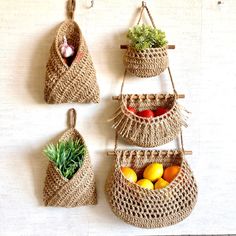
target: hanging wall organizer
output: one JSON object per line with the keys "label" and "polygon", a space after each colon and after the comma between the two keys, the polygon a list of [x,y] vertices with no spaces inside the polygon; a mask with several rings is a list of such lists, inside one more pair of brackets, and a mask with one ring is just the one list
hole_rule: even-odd
{"label": "hanging wall organizer", "polygon": [[[149,48],[142,50],[137,51],[131,46],[133,45],[127,45],[127,50],[124,56],[124,63],[126,70],[132,74],[137,76],[140,77],[150,77],[160,75],[168,66],[168,61],[167,50],[168,46],[163,46],[156,48]],[[155,24],[149,10],[146,5],[147,4],[143,2],[139,18],[137,25],[141,25],[140,24],[144,11],[146,10],[150,19],[153,28],[156,28]]]}
{"label": "hanging wall organizer", "polygon": [[[79,132],[75,129],[76,121],[76,111],[73,109],[69,109],[69,129],[63,134],[59,140],[59,141],[63,146],[67,142],[72,140],[75,141],[79,141],[84,147],[84,154],[82,164],[81,166],[74,174],[70,179],[64,177],[60,169],[56,165],[58,162],[58,156],[61,155],[72,157],[68,153],[64,153],[58,152],[55,161],[50,161],[48,167],[45,181],[45,185],[43,193],[44,198],[43,199],[46,206],[63,207],[76,207],[86,205],[93,205],[97,203],[96,196],[95,179],[90,160],[88,149],[83,138]],[[74,151],[72,146],[68,151],[71,153]],[[47,153],[52,154],[51,147]],[[57,150],[59,144],[57,144]]]}
{"label": "hanging wall organizer", "polygon": [[86,42],[78,25],[74,20],[75,0],[68,0],[68,19],[61,24],[59,28],[54,41],[51,47],[49,58],[46,68],[46,75],[44,95],[46,102],[54,104],[57,103],[88,103],[92,102],[95,103],[99,102],[99,88],[96,79],[96,74],[92,60],[87,47]]}
{"label": "hanging wall organizer", "polygon": [[[125,71],[120,94],[119,96],[114,96],[112,100],[118,100],[120,104],[112,119],[114,128],[116,133],[114,151],[107,153],[114,158],[114,165],[107,179],[105,189],[109,203],[114,214],[126,222],[135,226],[145,228],[150,228],[163,227],[178,223],[184,219],[190,214],[196,203],[197,199],[197,187],[195,179],[184,155],[191,155],[192,151],[185,151],[183,146],[182,127],[187,127],[186,120],[188,112],[178,103],[177,99],[186,97],[182,94],[178,94],[175,87],[169,65],[167,53],[167,48],[174,49],[174,45],[164,46],[158,49],[154,49],[150,48],[146,51],[141,51],[141,54],[131,46],[121,45],[121,49],[127,49],[124,58]],[[160,189],[153,190],[144,188],[134,182],[129,181],[124,175],[122,171],[122,167],[127,167],[132,168],[139,178],[145,169],[150,163],[159,163],[163,165],[164,169],[173,166],[178,166],[179,170],[175,178],[171,180],[167,186]],[[123,94],[123,88],[127,72],[140,77],[148,77],[158,75],[166,70],[167,68],[174,94]],[[149,150],[143,149],[121,150],[117,150],[118,135],[130,144],[142,147],[156,147],[177,139],[180,146],[175,150]],[[161,107],[165,112],[154,117],[142,117],[137,114],[147,109],[154,110]],[[141,13],[137,24],[139,24],[144,11],[146,10],[154,28],[155,24],[146,3],[142,1]]]}
{"label": "hanging wall organizer", "polygon": [[[115,97],[114,99],[118,99],[120,103],[119,107],[114,116],[113,120],[114,122],[113,127],[118,133],[122,137],[131,144],[136,145],[143,147],[154,147],[162,145],[171,141],[176,138],[179,134],[181,130],[182,126],[187,127],[186,118],[187,120],[187,112],[185,108],[180,105],[176,100],[185,96],[178,94],[175,88],[171,73],[169,67],[168,69],[170,78],[173,90],[173,94],[123,94],[124,80],[125,82],[126,73],[125,71],[124,77],[121,88],[121,93],[119,97]],[[141,117],[136,114],[127,108],[131,107],[138,111],[141,111],[149,109],[151,110],[155,110],[159,107],[164,107],[168,109],[168,110],[165,114],[151,118]]]}

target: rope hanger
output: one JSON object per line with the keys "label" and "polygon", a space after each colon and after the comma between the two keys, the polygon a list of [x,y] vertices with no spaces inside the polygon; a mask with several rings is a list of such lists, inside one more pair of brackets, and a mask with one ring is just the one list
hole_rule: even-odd
{"label": "rope hanger", "polygon": [[[67,12],[68,18],[73,20],[74,18],[74,14],[76,7],[76,0],[68,0],[67,5]],[[91,5],[87,8],[93,8],[94,6],[94,0],[91,0]]]}

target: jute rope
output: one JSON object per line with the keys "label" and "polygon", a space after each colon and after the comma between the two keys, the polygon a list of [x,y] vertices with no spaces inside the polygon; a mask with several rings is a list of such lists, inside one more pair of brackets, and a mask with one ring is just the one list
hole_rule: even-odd
{"label": "jute rope", "polygon": [[67,12],[68,18],[73,20],[74,18],[74,14],[76,6],[76,0],[68,0],[67,5]]}
{"label": "jute rope", "polygon": [[149,9],[148,8],[145,2],[142,2],[142,5],[139,18],[137,24],[138,26],[140,24],[144,11],[145,10],[146,10],[148,15],[153,27],[156,28],[154,21]]}
{"label": "jute rope", "polygon": [[[167,68],[169,63],[168,60],[167,52],[167,48],[166,46],[158,48],[150,48],[140,51],[135,50],[135,49],[130,46],[129,46],[124,56],[124,65],[128,72],[139,77],[150,77],[160,75]],[[145,3],[143,3],[140,12],[139,18],[137,24],[138,26],[140,23],[145,9],[147,12],[153,27],[156,28],[154,21],[149,9],[148,8]]]}
{"label": "jute rope", "polygon": [[[173,91],[173,94],[152,94],[155,99],[149,99],[149,94],[123,94],[124,87],[127,71],[125,70],[121,86],[120,94],[121,100],[119,106],[112,119],[113,123],[113,127],[117,132],[121,136],[130,144],[139,146],[144,147],[154,147],[162,145],[171,141],[176,138],[181,131],[182,126],[187,127],[187,123],[186,122],[188,113],[186,109],[180,105],[177,101],[178,94],[175,87],[173,78],[171,74],[170,68],[168,67],[169,75]],[[140,110],[152,109],[153,110],[160,106],[162,107],[166,107],[170,110],[168,112],[161,116],[151,118],[146,118],[138,116],[134,114],[127,109],[128,106],[134,107],[135,109]],[[137,99],[133,99],[134,96],[139,98]]]}
{"label": "jute rope", "polygon": [[[66,20],[60,25],[54,41],[51,48],[48,62],[46,68],[46,76],[44,94],[45,101],[50,104],[61,103],[88,103],[92,102],[96,103],[99,102],[99,88],[96,79],[96,73],[86,42],[78,25],[73,19],[74,17],[75,5],[75,0],[68,0],[68,20]],[[71,65],[69,67],[60,53],[60,46],[62,45],[65,35],[69,44],[73,45],[76,52]]]}
{"label": "jute rope", "polygon": [[94,172],[93,172],[87,147],[83,138],[79,132],[75,129],[76,121],[76,113],[75,109],[70,109],[68,113],[68,119],[69,128],[62,136],[58,141],[66,141],[70,139],[76,140],[80,140],[85,146],[86,150],[86,154],[84,157],[83,163],[80,169],[75,173],[73,177],[69,180],[62,176],[61,172],[58,169],[53,162],[50,162],[48,166],[43,193],[43,199],[46,206],[63,207],[76,207],[84,205],[93,205],[97,203],[96,193]]}

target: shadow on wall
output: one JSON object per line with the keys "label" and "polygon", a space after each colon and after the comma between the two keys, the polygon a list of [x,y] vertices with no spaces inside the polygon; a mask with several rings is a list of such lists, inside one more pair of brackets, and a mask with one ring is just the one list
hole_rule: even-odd
{"label": "shadow on wall", "polygon": [[64,133],[62,132],[50,140],[48,140],[45,144],[41,146],[29,153],[29,163],[30,167],[29,168],[32,172],[33,185],[35,195],[38,200],[39,206],[44,206],[43,199],[43,193],[44,183],[46,176],[47,167],[49,162],[46,156],[43,155],[43,151],[46,146],[51,143],[56,143],[62,135]]}
{"label": "shadow on wall", "polygon": [[97,203],[96,211],[91,212],[101,223],[102,224],[106,225],[106,226],[111,224],[114,225],[114,224],[118,225],[121,223],[115,215],[113,214],[108,202],[108,200],[105,191],[105,186],[107,178],[109,178],[110,173],[111,173],[114,161],[113,157],[108,157],[107,154],[107,150],[103,151],[100,151],[97,153],[100,161],[99,160],[98,164],[94,170],[95,170],[96,185],[97,193],[98,205]]}
{"label": "shadow on wall", "polygon": [[36,103],[41,103],[39,104],[45,103],[44,98],[44,85],[46,70],[46,66],[49,56],[49,52],[55,36],[59,25],[57,25],[49,31],[43,35],[37,41],[35,49],[32,54],[30,68],[28,76],[27,86],[30,94],[33,98]]}

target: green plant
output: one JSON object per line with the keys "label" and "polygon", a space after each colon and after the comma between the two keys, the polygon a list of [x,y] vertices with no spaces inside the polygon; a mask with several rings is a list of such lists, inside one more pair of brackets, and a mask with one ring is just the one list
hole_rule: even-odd
{"label": "green plant", "polygon": [[86,147],[84,145],[81,140],[70,140],[66,141],[63,141],[59,142],[55,145],[53,144],[49,144],[43,151],[50,161],[54,162],[56,166],[60,171],[63,176],[68,179],[71,179],[73,176],[82,165],[86,151]]}
{"label": "green plant", "polygon": [[152,26],[145,25],[143,24],[144,25],[139,26],[141,25],[133,26],[135,27],[129,29],[127,36],[131,43],[131,46],[137,50],[137,51],[142,50],[149,48],[156,48],[161,47],[167,44],[167,42],[165,32],[162,31],[152,27]]}

